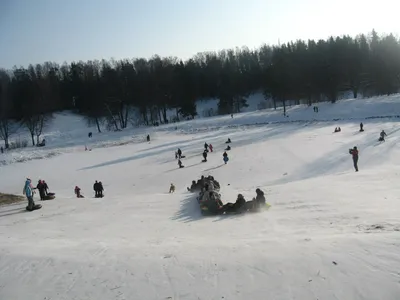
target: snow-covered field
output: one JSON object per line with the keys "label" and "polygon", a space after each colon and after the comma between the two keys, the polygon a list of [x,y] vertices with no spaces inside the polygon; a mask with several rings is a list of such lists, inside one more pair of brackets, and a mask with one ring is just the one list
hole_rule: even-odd
{"label": "snow-covered field", "polygon": [[[26,203],[0,207],[0,299],[47,299],[205,299],[301,299],[371,299],[394,300],[400,298],[400,219],[399,152],[400,132],[396,116],[400,114],[398,96],[380,102],[356,100],[320,105],[320,114],[314,114],[312,108],[296,107],[289,109],[288,124],[280,113],[266,110],[225,117],[203,119],[155,128],[94,136],[93,151],[83,151],[88,129],[52,131],[54,148],[34,150],[38,157],[45,157],[47,152],[62,149],[53,157],[0,166],[0,191],[21,194],[25,177],[45,179],[57,196],[57,200],[42,202],[43,209],[29,213],[25,211]],[[270,210],[262,213],[232,216],[202,217],[194,194],[187,193],[186,188],[192,180],[210,174],[220,181],[223,202],[234,202],[240,192],[250,201],[258,186],[265,191]],[[360,151],[359,172],[354,172],[348,149],[358,145]],[[105,198],[94,200],[92,189],[94,180],[101,180],[105,187]],[[233,140],[229,164],[223,165],[222,153],[228,136]],[[204,142],[212,143],[215,149],[208,157],[208,163],[200,163]],[[173,153],[179,147],[185,152],[184,169],[179,169]],[[74,185],[79,185],[86,198],[77,200],[73,194]],[[21,151],[7,154],[29,159],[29,148]],[[377,138],[383,128],[388,134],[386,142],[379,145]],[[359,119],[364,121],[366,132],[358,133]],[[134,142],[121,146],[108,147],[128,140],[136,136]],[[178,188],[174,194],[167,194],[171,181]],[[148,131],[153,139],[150,144],[141,140]],[[336,126],[343,128],[341,133],[331,133]],[[379,116],[394,117],[383,119],[364,119]],[[272,124],[254,126],[268,121]]]}

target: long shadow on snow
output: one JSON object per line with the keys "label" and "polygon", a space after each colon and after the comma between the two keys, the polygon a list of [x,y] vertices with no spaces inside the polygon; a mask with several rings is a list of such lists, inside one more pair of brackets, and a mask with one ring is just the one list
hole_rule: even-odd
{"label": "long shadow on snow", "polygon": [[171,219],[172,220],[178,221],[186,223],[190,222],[197,221],[204,218],[204,216],[202,216],[197,198],[198,194],[196,193],[192,194],[192,193],[186,196],[181,202],[181,206],[179,210]]}
{"label": "long shadow on snow", "polygon": [[200,140],[207,141],[208,138],[213,137],[216,135],[214,134],[209,134],[204,136],[188,140],[179,141],[171,142],[163,144],[146,149],[139,150],[138,152],[150,151],[153,150],[161,148],[168,147],[170,150],[171,148],[171,147],[168,146],[174,146],[174,148],[172,148],[173,149],[177,150],[178,147],[177,146],[183,150],[185,150],[185,147],[189,144],[193,142],[196,142]]}
{"label": "long shadow on snow", "polygon": [[26,213],[27,211],[25,207],[21,206],[17,208],[14,208],[6,210],[0,210],[0,218],[8,216],[22,213]]}
{"label": "long shadow on snow", "polygon": [[[186,169],[199,165],[204,163],[202,162],[199,163],[187,166],[186,166],[182,169]],[[179,168],[173,168],[175,169],[171,169],[164,172],[165,173],[167,173],[178,170],[182,170]]]}

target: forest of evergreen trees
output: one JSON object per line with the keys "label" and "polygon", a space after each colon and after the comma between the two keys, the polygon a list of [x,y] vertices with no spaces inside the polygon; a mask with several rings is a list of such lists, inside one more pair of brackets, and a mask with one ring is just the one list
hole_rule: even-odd
{"label": "forest of evergreen trees", "polygon": [[[150,59],[131,59],[94,61],[65,63],[61,65],[49,62],[27,67],[15,67],[11,70],[0,69],[0,136],[8,148],[8,140],[13,131],[11,124],[18,123],[25,127],[31,133],[33,145],[37,142],[52,112],[69,109],[85,116],[90,123],[97,125],[100,132],[102,122],[107,122],[109,129],[118,130],[125,128],[131,124],[151,124],[168,122],[166,111],[171,108],[176,110],[176,122],[183,118],[190,118],[196,116],[196,100],[208,98],[219,98],[218,113],[223,114],[238,112],[246,105],[245,97],[252,93],[262,91],[266,97],[284,105],[287,100],[306,101],[310,104],[325,99],[335,102],[342,91],[352,91],[355,98],[360,94],[365,96],[384,95],[398,92],[400,85],[400,40],[393,35],[380,36],[373,30],[369,35],[360,35],[355,38],[346,36],[316,41],[298,41],[276,46],[263,46],[256,50],[244,48],[201,53],[186,61],[173,57],[162,58],[156,55]],[[132,115],[132,107],[136,108],[140,115]]]}

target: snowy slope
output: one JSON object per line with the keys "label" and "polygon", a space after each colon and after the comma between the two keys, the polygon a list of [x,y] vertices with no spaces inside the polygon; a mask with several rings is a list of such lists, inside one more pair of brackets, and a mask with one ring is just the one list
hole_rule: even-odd
{"label": "snowy slope", "polygon": [[[225,128],[236,128],[246,126],[262,126],[266,124],[285,123],[295,122],[300,124],[309,123],[340,121],[350,121],[358,122],[363,121],[368,126],[377,122],[384,118],[391,121],[398,121],[400,116],[400,95],[395,95],[388,97],[379,97],[364,99],[358,99],[342,100],[334,104],[325,102],[318,105],[320,113],[315,113],[312,108],[304,105],[292,106],[287,109],[288,117],[283,115],[283,108],[274,109],[255,110],[255,103],[258,103],[260,95],[256,93],[249,101],[251,110],[232,116],[221,116],[204,118],[156,127],[129,128],[119,132],[111,132],[103,131],[100,135],[95,127],[87,127],[86,121],[82,117],[67,112],[57,113],[51,125],[46,130],[43,135],[47,143],[46,148],[34,148],[30,147],[11,151],[4,155],[0,155],[0,166],[15,162],[23,162],[27,160],[49,158],[63,153],[78,152],[84,151],[86,145],[92,148],[99,148],[143,142],[147,134],[156,139],[168,132],[190,133],[209,132]],[[14,139],[30,139],[25,131],[14,137]],[[204,102],[198,109],[205,108],[211,102]],[[93,132],[93,139],[88,139],[88,132]],[[335,127],[336,123],[331,124]]]}
{"label": "snowy slope", "polygon": [[[398,299],[400,294],[400,237],[400,189],[398,185],[399,133],[397,118],[364,121],[366,132],[358,133],[358,121],[328,121],[334,118],[363,118],[398,114],[398,98],[389,98],[378,104],[371,100],[360,100],[320,105],[320,113],[316,116],[309,107],[296,107],[289,111],[289,118],[298,121],[322,120],[326,122],[300,122],[271,124],[267,126],[244,126],[250,124],[278,121],[284,118],[277,112],[267,110],[227,117],[205,119],[174,125],[96,136],[92,152],[81,151],[88,129],[71,131],[61,130],[53,135],[58,148],[37,150],[38,156],[53,150],[64,154],[49,158],[2,166],[0,174],[0,191],[20,194],[25,177],[44,178],[58,197],[53,201],[44,202],[41,210],[29,213],[24,210],[25,205],[17,204],[0,208],[0,299],[147,299],[298,299],[302,300],[317,299]],[[185,186],[202,175],[212,174],[221,184],[223,202],[234,202],[237,194],[242,193],[248,201],[255,195],[255,188],[262,187],[272,208],[267,212],[237,216],[201,217],[194,195],[188,193]],[[348,149],[356,145],[360,150],[359,173],[354,172]],[[94,199],[92,189],[93,180],[101,180],[105,187],[105,199]],[[215,152],[210,154],[208,163],[200,163],[204,141],[214,144]],[[186,156],[184,169],[178,169],[173,153],[180,146]],[[228,165],[223,165],[222,153],[228,136],[233,142]],[[86,199],[73,198],[73,187],[79,184]],[[389,134],[385,143],[379,145],[377,138],[381,128]],[[134,133],[138,141],[119,147],[104,147],[132,139]],[[139,142],[150,129],[152,136],[152,143]],[[175,194],[167,194],[171,181],[178,187]],[[343,132],[332,134],[334,127],[340,125]],[[23,151],[18,154],[27,159],[29,153]]]}

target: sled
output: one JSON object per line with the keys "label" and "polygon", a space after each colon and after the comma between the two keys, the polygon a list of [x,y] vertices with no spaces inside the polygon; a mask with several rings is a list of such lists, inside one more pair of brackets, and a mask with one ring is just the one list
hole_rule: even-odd
{"label": "sled", "polygon": [[29,209],[27,205],[26,209],[28,211],[32,211],[37,210],[42,208],[42,205],[38,204],[34,205],[32,209]]}
{"label": "sled", "polygon": [[47,196],[46,194],[42,200],[43,201],[47,200],[51,200],[55,199],[55,193],[48,193]]}

